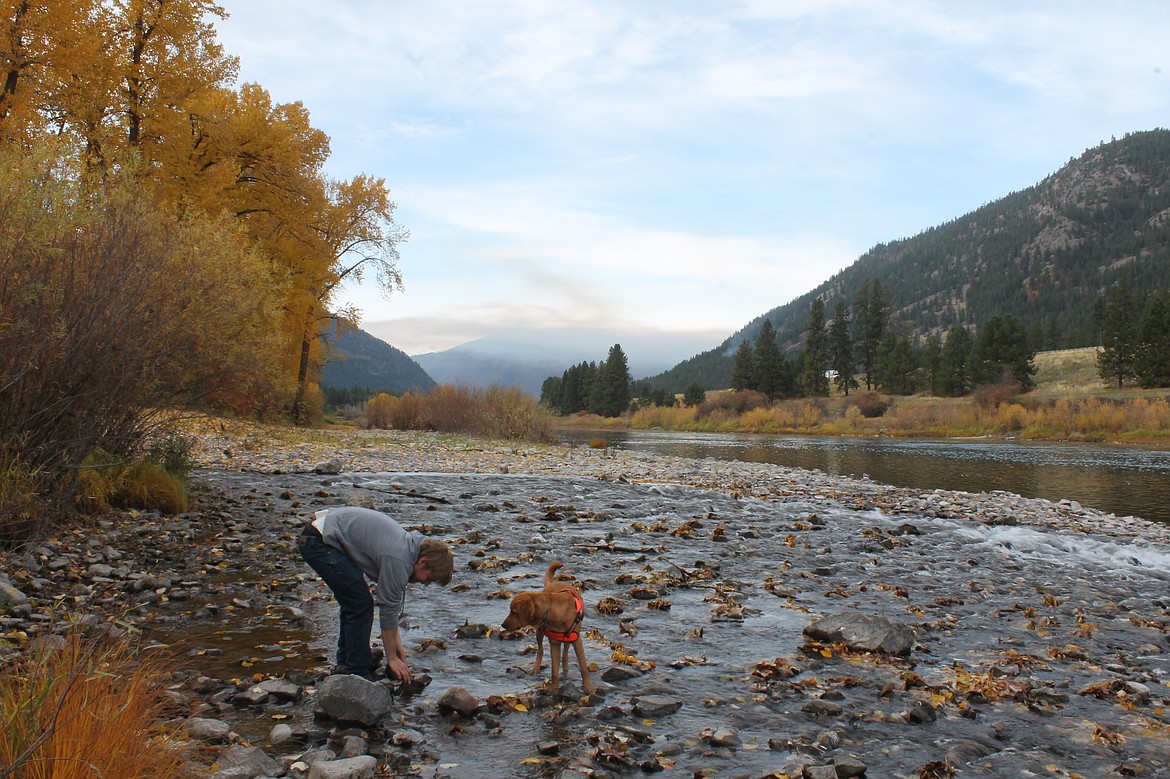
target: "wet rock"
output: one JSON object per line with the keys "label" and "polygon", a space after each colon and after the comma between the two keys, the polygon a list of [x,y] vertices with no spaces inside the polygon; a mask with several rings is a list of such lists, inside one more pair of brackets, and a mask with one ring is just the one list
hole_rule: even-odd
{"label": "wet rock", "polygon": [[662,695],[648,695],[632,698],[633,710],[637,716],[655,718],[666,716],[675,712],[682,706],[682,700]]}
{"label": "wet rock", "polygon": [[302,693],[302,688],[298,685],[286,680],[280,679],[272,679],[261,682],[256,686],[278,701],[289,702],[299,699]]}
{"label": "wet rock", "polygon": [[805,765],[802,769],[801,775],[802,779],[838,779],[836,768],[832,765]]}
{"label": "wet rock", "polygon": [[343,674],[326,677],[318,688],[317,701],[323,713],[336,720],[358,723],[369,726],[375,725],[393,709],[393,698],[389,690],[381,684],[369,681],[355,675]]}
{"label": "wet rock", "polygon": [[337,475],[341,473],[342,466],[340,460],[335,457],[316,464],[313,468],[313,472],[320,475]]}
{"label": "wet rock", "polygon": [[240,777],[280,776],[285,773],[283,768],[271,757],[261,749],[257,747],[248,747],[240,745],[233,745],[224,750],[219,756],[220,771],[212,775],[216,779],[236,779]]}
{"label": "wet rock", "polygon": [[711,735],[710,740],[711,745],[717,747],[737,747],[742,745],[742,740],[737,730],[729,726],[725,726],[718,729]]}
{"label": "wet rock", "polygon": [[937,720],[937,714],[934,708],[929,704],[923,701],[918,701],[907,711],[906,716],[908,721],[914,724],[927,724]]}
{"label": "wet rock", "polygon": [[833,702],[818,698],[804,703],[800,710],[813,716],[836,716],[842,714],[843,708],[841,705]]}
{"label": "wet rock", "polygon": [[438,699],[437,704],[440,711],[446,713],[454,712],[466,717],[472,716],[477,710],[479,706],[478,700],[462,687],[452,687]]}
{"label": "wet rock", "polygon": [[258,684],[242,691],[238,691],[232,698],[232,703],[238,706],[260,706],[266,703],[270,697],[268,692],[263,689]]}
{"label": "wet rock", "polygon": [[375,497],[374,493],[368,490],[358,489],[350,493],[347,499],[347,505],[371,509],[376,509]]}
{"label": "wet rock", "polygon": [[372,779],[376,776],[377,764],[376,758],[368,755],[329,761],[323,761],[313,764],[308,775],[308,779]]}
{"label": "wet rock", "polygon": [[201,741],[209,743],[225,743],[230,739],[232,732],[230,725],[222,720],[197,717],[191,717],[184,723],[189,737]]}
{"label": "wet rock", "polygon": [[289,725],[285,723],[279,723],[272,728],[269,735],[269,741],[274,745],[278,745],[289,741],[293,738],[294,734],[293,728]]}
{"label": "wet rock", "polygon": [[356,757],[368,754],[369,750],[368,743],[365,738],[355,735],[346,735],[343,739],[338,756],[342,759]]}
{"label": "wet rock", "polygon": [[600,677],[603,681],[614,683],[624,681],[641,676],[642,673],[630,666],[620,665],[607,667],[601,674]]}
{"label": "wet rock", "polygon": [[851,649],[860,651],[879,652],[896,655],[909,655],[915,640],[914,632],[910,627],[885,617],[855,612],[845,612],[815,621],[804,629],[804,634],[814,640],[829,643],[843,642]]}
{"label": "wet rock", "polygon": [[397,747],[404,749],[409,749],[415,746],[425,743],[425,737],[420,731],[409,729],[398,729],[391,732],[388,737],[388,742]]}
{"label": "wet rock", "polygon": [[456,628],[456,636],[462,639],[481,638],[487,636],[490,630],[490,626],[483,624],[474,624],[466,623]]}
{"label": "wet rock", "polygon": [[855,757],[850,756],[848,757],[839,758],[834,761],[834,767],[837,779],[852,779],[866,776],[867,768],[866,764]]}

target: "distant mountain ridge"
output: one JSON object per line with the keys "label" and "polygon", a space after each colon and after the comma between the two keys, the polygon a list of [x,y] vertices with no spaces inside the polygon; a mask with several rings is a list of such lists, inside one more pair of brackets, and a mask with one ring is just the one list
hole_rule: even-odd
{"label": "distant mountain ridge", "polygon": [[322,387],[338,389],[360,388],[397,395],[407,392],[429,392],[436,384],[433,378],[416,362],[404,352],[360,329],[340,333],[336,329],[326,337],[335,355],[323,366],[320,383]]}
{"label": "distant mountain ridge", "polygon": [[1154,292],[1170,288],[1170,130],[1159,129],[1131,134],[1089,150],[1037,184],[914,237],[875,246],[856,261],[807,294],[758,316],[715,348],[694,356],[649,379],[654,386],[680,392],[693,381],[708,389],[729,387],[733,352],[742,340],[754,338],[765,318],[773,322],[779,342],[788,350],[800,346],[812,299],[821,297],[829,312],[840,296],[850,305],[865,280],[877,279],[889,297],[892,323],[908,323],[918,334],[943,333],[952,325],[978,325],[992,316],[1010,315],[1022,321],[1036,350],[1090,346],[1093,341],[1092,306],[1107,287],[1123,281],[1137,291]]}
{"label": "distant mountain ridge", "polygon": [[603,362],[614,343],[620,343],[628,357],[631,375],[637,378],[661,372],[693,349],[696,342],[694,336],[642,335],[620,336],[611,332],[577,330],[569,332],[536,333],[486,337],[442,351],[416,355],[412,358],[439,384],[451,384],[482,388],[495,384],[517,387],[539,398],[543,381],[550,376],[559,377],[569,368],[582,362]]}

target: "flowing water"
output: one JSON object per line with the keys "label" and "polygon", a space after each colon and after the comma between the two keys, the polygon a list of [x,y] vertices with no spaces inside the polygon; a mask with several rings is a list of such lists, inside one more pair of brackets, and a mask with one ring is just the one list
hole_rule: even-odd
{"label": "flowing water", "polygon": [[596,438],[603,438],[609,447],[672,456],[769,463],[818,470],[834,475],[867,476],[878,482],[906,487],[981,492],[1003,490],[1027,497],[1077,500],[1080,504],[1122,516],[1133,516],[1170,524],[1170,450],[1134,446],[1016,441],[969,441],[637,431],[573,431],[562,433],[567,444],[583,445]]}
{"label": "flowing water", "polygon": [[[1127,761],[1155,772],[1170,769],[1164,694],[1170,675],[1166,633],[1170,555],[1160,546],[1024,527],[989,526],[958,520],[888,516],[803,498],[765,501],[683,486],[520,475],[362,474],[331,479],[302,474],[217,473],[207,480],[229,496],[245,496],[224,512],[220,548],[240,553],[208,558],[214,569],[227,559],[240,567],[212,586],[217,596],[172,602],[174,631],[193,645],[190,664],[219,679],[328,666],[336,633],[334,604],[292,549],[293,536],[313,509],[343,501],[357,487],[373,495],[376,507],[455,545],[457,565],[452,587],[410,587],[404,635],[413,669],[434,679],[424,693],[401,701],[394,716],[424,736],[425,777],[556,777],[569,760],[608,752],[629,765],[617,774],[640,775],[637,765],[670,754],[671,776],[759,777],[850,754],[864,760],[872,776],[911,777],[942,760],[978,776],[1105,776]],[[511,592],[540,588],[545,567],[561,559],[586,595],[587,659],[606,670],[618,645],[649,667],[644,676],[604,686],[598,709],[566,712],[533,696],[542,676],[529,676],[531,638],[500,635]],[[919,644],[907,662],[805,650],[802,630],[816,616],[851,610],[881,615],[916,626]],[[528,708],[459,724],[436,713],[435,698],[456,685],[482,700],[509,696]],[[261,746],[274,722],[312,723],[312,710],[305,703],[224,711],[237,731]],[[1151,701],[1134,706],[1082,691],[1129,678],[1154,691]],[[674,714],[650,719],[630,712],[638,695],[666,695],[682,705]],[[738,729],[743,747],[714,748],[705,734],[724,725]],[[931,699],[938,719],[914,724],[906,712]],[[455,631],[464,624],[487,626],[487,635],[460,638]],[[542,759],[536,744],[558,741],[561,755]],[[598,613],[602,597],[620,602],[622,613]],[[798,675],[783,679],[770,671],[789,661]],[[287,622],[290,606],[305,610],[308,622]],[[639,587],[658,588],[655,603],[636,596]],[[567,679],[579,687],[575,661]]]}

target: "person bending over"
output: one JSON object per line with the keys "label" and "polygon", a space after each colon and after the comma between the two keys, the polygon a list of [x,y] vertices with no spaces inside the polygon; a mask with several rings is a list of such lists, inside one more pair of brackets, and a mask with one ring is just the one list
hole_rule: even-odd
{"label": "person bending over", "polygon": [[[342,506],[316,512],[314,519],[305,526],[298,540],[298,548],[302,558],[332,590],[341,610],[336,672],[354,674],[373,680],[375,666],[370,642],[374,605],[378,606],[380,627],[388,672],[401,682],[408,683],[413,679],[397,629],[403,610],[407,583],[412,582],[427,585],[434,582],[447,586],[452,576],[454,556],[447,544],[437,539],[426,538],[418,531],[408,531],[386,513],[366,508]],[[366,578],[376,583],[375,594],[372,598]]]}

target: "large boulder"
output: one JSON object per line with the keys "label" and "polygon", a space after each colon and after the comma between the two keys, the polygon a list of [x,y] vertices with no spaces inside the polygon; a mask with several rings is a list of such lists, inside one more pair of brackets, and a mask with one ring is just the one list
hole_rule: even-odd
{"label": "large boulder", "polygon": [[374,726],[393,710],[393,697],[390,691],[382,684],[370,681],[355,675],[341,674],[327,677],[320,684],[317,697],[319,707],[325,715],[337,720],[356,723],[366,726]]}
{"label": "large boulder", "polygon": [[804,630],[804,634],[811,639],[826,643],[844,642],[848,648],[860,651],[878,652],[896,655],[908,655],[915,644],[915,634],[909,626],[884,617],[856,612],[845,612],[812,622]]}

